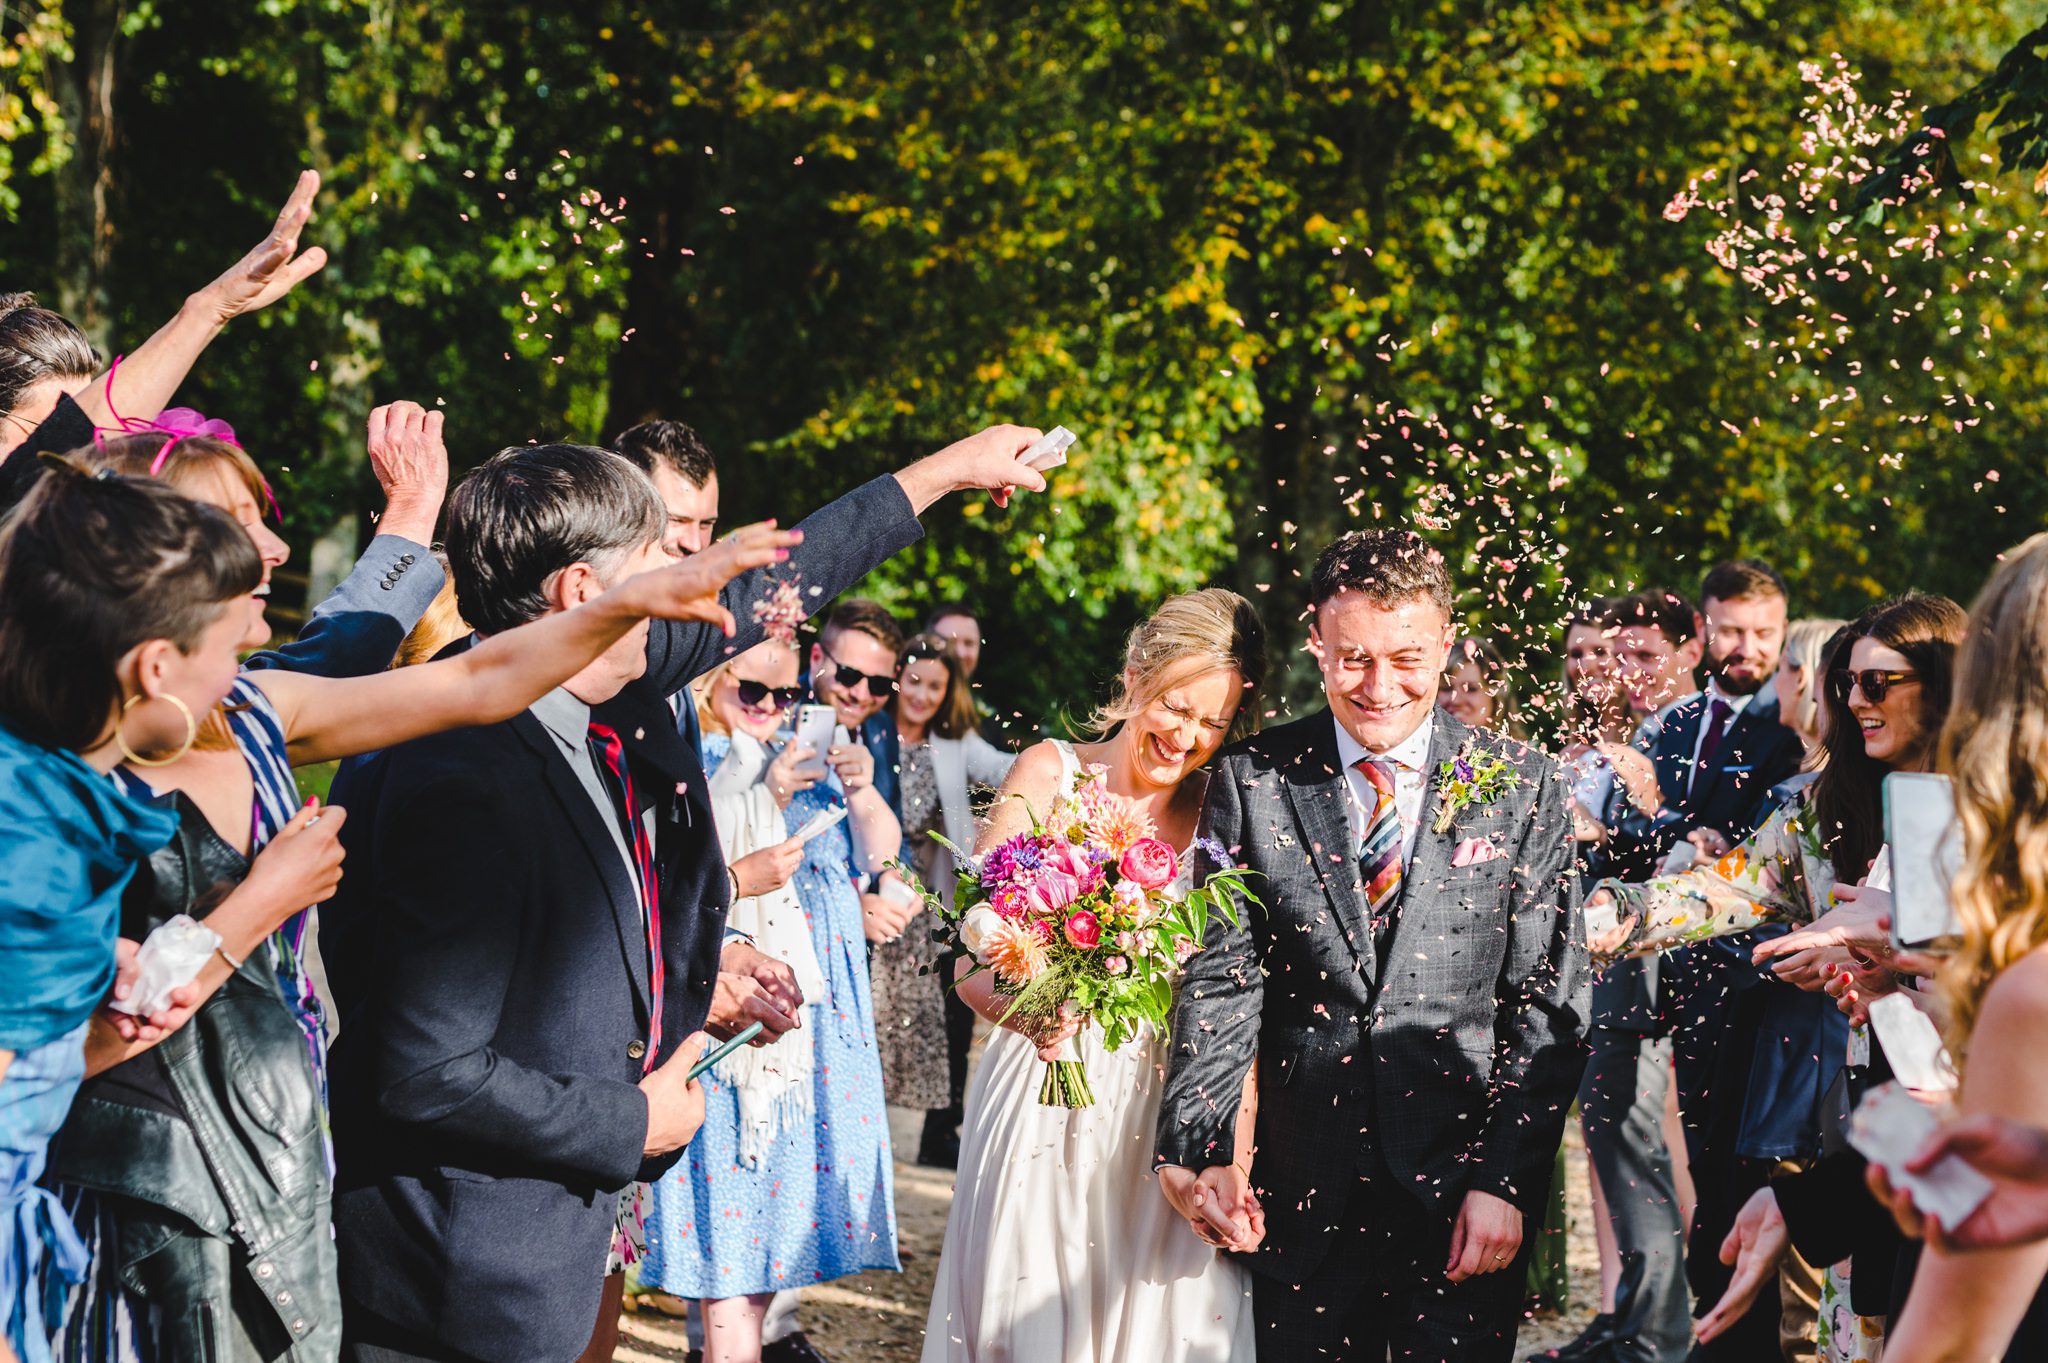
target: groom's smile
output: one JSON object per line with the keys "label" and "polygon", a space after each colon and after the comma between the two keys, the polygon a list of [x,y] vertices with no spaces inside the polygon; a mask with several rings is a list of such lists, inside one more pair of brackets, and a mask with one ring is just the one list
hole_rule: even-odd
{"label": "groom's smile", "polygon": [[1422,595],[1385,603],[1348,591],[1328,600],[1317,610],[1309,641],[1322,669],[1326,696],[1337,721],[1369,752],[1385,753],[1412,735],[1432,713],[1455,630],[1440,606]]}

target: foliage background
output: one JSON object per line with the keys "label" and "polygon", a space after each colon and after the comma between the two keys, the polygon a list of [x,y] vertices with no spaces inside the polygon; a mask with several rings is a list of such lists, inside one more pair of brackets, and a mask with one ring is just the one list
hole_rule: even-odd
{"label": "foliage background", "polygon": [[[994,418],[1071,426],[1084,441],[1048,496],[1013,510],[949,503],[871,588],[905,612],[957,595],[986,611],[989,699],[1032,718],[1084,707],[1135,618],[1163,593],[1219,581],[1258,596],[1280,650],[1297,650],[1306,562],[1340,528],[1376,517],[1424,516],[1459,562],[1473,623],[1547,678],[1560,610],[1572,591],[1660,582],[1690,590],[1706,561],[1739,552],[1771,557],[1794,582],[1798,612],[1846,614],[1909,585],[1969,598],[1998,550],[2048,523],[2039,436],[2048,369],[2037,193],[2015,178],[1838,226],[1831,210],[1786,219],[1809,248],[1870,267],[1819,271],[1778,301],[1708,254],[1715,237],[1771,219],[1759,196],[1819,155],[1799,142],[1816,109],[1799,63],[1860,70],[1866,99],[1908,89],[1914,107],[1976,87],[2037,18],[2008,1],[1319,0],[896,4],[841,0],[634,6],[607,0],[12,0],[0,8],[0,285],[36,288],[114,349],[130,346],[259,235],[301,163],[327,177],[313,234],[335,261],[286,306],[238,327],[209,354],[188,396],[233,423],[280,481],[297,550],[362,534],[371,491],[357,434],[369,406],[398,397],[445,403],[460,465],[527,438],[596,439],[657,412],[697,424],[721,455],[729,522],[801,510]],[[1707,170],[1738,198],[1667,221],[1671,198]],[[1993,141],[1944,143],[1967,181]],[[1308,689],[1294,651],[1283,694]]]}

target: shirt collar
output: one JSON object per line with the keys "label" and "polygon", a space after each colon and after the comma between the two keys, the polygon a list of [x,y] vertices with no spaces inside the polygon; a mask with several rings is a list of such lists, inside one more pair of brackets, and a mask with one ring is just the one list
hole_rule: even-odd
{"label": "shirt collar", "polygon": [[1735,695],[1727,692],[1720,687],[1717,679],[1710,679],[1705,691],[1708,707],[1717,699],[1729,708],[1731,719],[1744,713],[1749,704],[1755,699],[1758,693],[1754,692],[1747,695]]}
{"label": "shirt collar", "polygon": [[1358,762],[1369,757],[1387,760],[1409,772],[1420,772],[1425,769],[1434,733],[1435,715],[1433,711],[1414,733],[1385,753],[1372,753],[1361,744],[1332,716],[1339,758],[1345,769],[1354,769]]}
{"label": "shirt collar", "polygon": [[553,736],[566,747],[573,750],[587,743],[591,706],[559,686],[538,699],[529,707],[530,711]]}

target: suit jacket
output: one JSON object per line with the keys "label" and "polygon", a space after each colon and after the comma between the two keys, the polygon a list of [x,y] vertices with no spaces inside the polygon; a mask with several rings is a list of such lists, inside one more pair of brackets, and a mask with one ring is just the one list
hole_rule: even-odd
{"label": "suit jacket", "polygon": [[[1327,1251],[1342,1206],[1374,1144],[1400,1185],[1448,1216],[1466,1189],[1488,1190],[1536,1216],[1583,1064],[1587,972],[1566,779],[1547,756],[1437,711],[1420,832],[1406,868],[1386,961],[1377,961],[1345,814],[1346,791],[1329,710],[1236,744],[1219,759],[1203,815],[1205,829],[1255,874],[1240,928],[1214,920],[1206,948],[1190,959],[1180,987],[1157,1141],[1159,1160],[1195,1168],[1230,1161],[1241,1080],[1256,1057],[1259,1106],[1253,1179],[1267,1208],[1267,1238],[1252,1268],[1299,1283]],[[1444,834],[1433,831],[1442,798],[1440,767],[1467,749],[1500,755],[1520,774],[1519,784],[1492,803],[1467,805]],[[1480,838],[1505,855],[1453,868],[1457,846]]]}
{"label": "suit jacket", "polygon": [[[435,735],[349,763],[336,780],[333,799],[348,806],[349,876],[321,914],[321,942],[341,1020],[330,1073],[337,1159],[335,1217],[344,1299],[405,1330],[479,1359],[562,1361],[580,1353],[595,1321],[619,1191],[634,1179],[658,1177],[678,1156],[642,1159],[648,1112],[638,1086],[647,1052],[650,994],[646,936],[636,890],[598,809],[538,719],[526,712],[506,722]],[[649,633],[649,673],[592,711],[621,734],[644,810],[653,822],[666,980],[659,1064],[708,1014],[729,890],[698,754],[682,742],[665,699],[692,676],[761,638],[750,608],[787,572],[830,598],[919,533],[908,502],[892,479],[878,480],[805,521],[807,540],[780,569],[746,574],[726,594],[741,631],[732,641],[710,626],[659,626]]]}

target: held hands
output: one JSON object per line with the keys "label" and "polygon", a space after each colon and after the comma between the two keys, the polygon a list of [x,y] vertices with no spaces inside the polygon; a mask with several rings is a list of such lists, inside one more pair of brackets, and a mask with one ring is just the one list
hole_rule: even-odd
{"label": "held hands", "polygon": [[781,888],[790,880],[802,860],[803,842],[793,837],[772,846],[759,849],[730,864],[737,884],[737,898],[748,898]]}
{"label": "held hands", "polygon": [[1199,1172],[1168,1164],[1157,1170],[1161,1190],[1174,1210],[1188,1221],[1196,1237],[1216,1248],[1241,1253],[1253,1252],[1262,1243],[1266,1227],[1262,1206],[1250,1187],[1248,1176],[1235,1164],[1205,1168]]}
{"label": "held hands", "polygon": [[620,586],[631,594],[632,609],[641,616],[684,621],[701,621],[719,625],[729,639],[737,633],[737,623],[719,598],[724,587],[740,574],[788,559],[788,549],[802,542],[802,531],[780,531],[773,520],[744,527],[700,552],[660,568],[639,573]]}
{"label": "held hands", "polygon": [[1446,1274],[1451,1282],[1461,1282],[1471,1277],[1502,1270],[1512,1263],[1522,1243],[1522,1213],[1506,1200],[1476,1189],[1466,1192],[1452,1231]]}
{"label": "held hands", "polygon": [[297,284],[325,266],[328,254],[318,245],[299,254],[299,236],[312,214],[313,202],[321,183],[318,173],[309,169],[303,172],[267,237],[220,277],[193,295],[189,303],[215,326],[223,326],[234,317],[262,309],[289,293]]}
{"label": "held hands", "polygon": [[665,1063],[641,1079],[638,1086],[648,1102],[648,1126],[642,1154],[651,1158],[688,1146],[704,1121],[704,1095],[699,1083],[685,1079],[689,1071],[711,1048],[713,1038],[701,1031],[689,1035]]}
{"label": "held hands", "polygon": [[366,447],[372,470],[387,502],[378,524],[380,533],[397,535],[421,544],[430,543],[449,482],[449,458],[443,438],[444,415],[405,400],[374,408],[368,419]]}
{"label": "held hands", "polygon": [[1719,1260],[1735,1268],[1724,1294],[1696,1326],[1700,1340],[1709,1342],[1738,1322],[1746,1314],[1767,1282],[1773,1281],[1789,1248],[1789,1239],[1774,1192],[1768,1186],[1755,1192],[1742,1208],[1719,1250]]}

